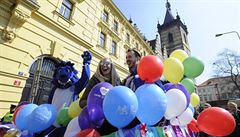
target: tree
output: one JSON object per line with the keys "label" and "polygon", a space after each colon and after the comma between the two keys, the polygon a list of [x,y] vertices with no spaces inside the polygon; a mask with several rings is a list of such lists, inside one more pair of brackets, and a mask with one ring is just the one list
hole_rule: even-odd
{"label": "tree", "polygon": [[229,49],[224,49],[219,55],[218,53],[218,58],[216,60],[213,64],[213,68],[215,73],[215,76],[219,77],[220,76],[230,76],[230,77],[232,81],[235,85],[236,87],[239,91],[240,92],[240,58],[240,54],[235,51],[233,51]]}

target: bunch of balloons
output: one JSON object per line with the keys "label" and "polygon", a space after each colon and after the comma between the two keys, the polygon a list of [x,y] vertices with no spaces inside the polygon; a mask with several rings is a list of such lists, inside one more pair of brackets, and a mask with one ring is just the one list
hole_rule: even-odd
{"label": "bunch of balloons", "polygon": [[38,106],[35,104],[28,104],[18,107],[18,110],[14,112],[14,123],[16,126],[16,128],[22,131],[26,130],[30,133],[35,133],[40,132],[46,129],[52,125],[56,119],[57,115],[57,113],[56,109],[53,105],[49,104],[43,104],[39,106]]}

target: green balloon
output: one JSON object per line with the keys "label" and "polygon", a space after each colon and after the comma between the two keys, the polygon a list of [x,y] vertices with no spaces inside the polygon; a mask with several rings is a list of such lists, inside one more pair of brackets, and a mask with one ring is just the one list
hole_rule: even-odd
{"label": "green balloon", "polygon": [[189,78],[195,78],[200,75],[203,71],[204,69],[204,65],[202,61],[195,57],[191,57],[193,56],[186,58],[183,63],[184,69],[184,75],[188,77]]}
{"label": "green balloon", "polygon": [[182,85],[186,88],[189,93],[190,94],[194,92],[195,90],[195,86],[194,82],[190,79],[188,78],[184,78],[181,82]]}
{"label": "green balloon", "polygon": [[64,127],[68,125],[68,124],[71,120],[71,119],[68,114],[68,107],[63,107],[59,112],[57,116],[57,123],[62,126],[64,126]]}

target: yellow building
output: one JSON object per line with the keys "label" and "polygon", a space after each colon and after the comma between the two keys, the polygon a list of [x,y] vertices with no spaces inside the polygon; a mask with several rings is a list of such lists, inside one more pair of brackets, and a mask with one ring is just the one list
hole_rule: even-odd
{"label": "yellow building", "polygon": [[[96,68],[97,64],[102,57],[111,57],[115,64],[119,74],[122,79],[127,76],[128,72],[127,66],[125,63],[125,58],[126,50],[130,48],[137,48],[143,54],[153,54],[153,52],[147,43],[143,38],[138,31],[126,18],[111,0],[23,0],[1,0],[0,3],[0,75],[0,118],[9,110],[10,104],[17,104],[21,97],[23,90],[28,91],[28,100],[39,103],[44,102],[44,98],[47,98],[47,93],[50,89],[52,75],[55,68],[54,64],[60,60],[68,60],[75,63],[75,68],[81,72],[82,60],[80,56],[85,50],[90,50],[93,56],[91,67],[92,75]],[[39,98],[41,96],[42,100]]]}

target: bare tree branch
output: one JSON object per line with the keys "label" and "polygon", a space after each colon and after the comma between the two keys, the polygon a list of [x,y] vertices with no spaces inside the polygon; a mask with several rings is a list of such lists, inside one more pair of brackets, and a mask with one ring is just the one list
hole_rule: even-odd
{"label": "bare tree branch", "polygon": [[230,76],[230,77],[232,81],[235,85],[237,87],[235,88],[239,90],[240,93],[240,82],[238,81],[240,76],[240,56],[237,52],[229,50],[230,49],[227,49],[223,50],[219,55],[218,53],[218,57],[213,64],[213,68],[214,70],[215,76]]}

